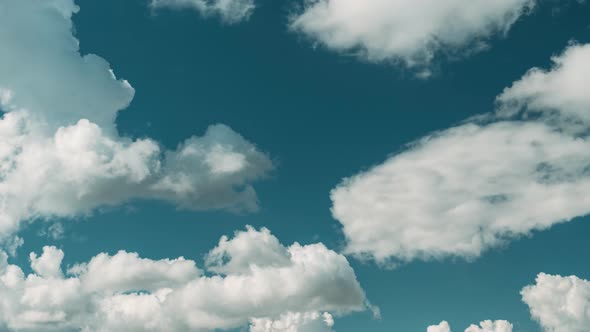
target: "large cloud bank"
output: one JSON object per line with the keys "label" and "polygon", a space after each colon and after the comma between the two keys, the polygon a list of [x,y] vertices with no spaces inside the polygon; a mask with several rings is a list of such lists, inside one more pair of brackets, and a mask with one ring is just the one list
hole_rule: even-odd
{"label": "large cloud bank", "polygon": [[346,179],[331,192],[333,216],[342,223],[347,242],[346,252],[370,258],[383,263],[450,257],[476,258],[488,249],[536,230],[542,230],[590,212],[590,143],[587,133],[590,128],[590,93],[590,45],[572,45],[553,59],[554,66],[549,70],[533,68],[498,97],[497,111],[468,121],[456,127],[431,134],[409,145],[406,150],[390,157],[384,163]]}
{"label": "large cloud bank", "polygon": [[334,323],[333,315],[340,315],[365,309],[366,299],[353,271],[345,257],[328,249],[322,244],[282,246],[267,229],[256,230],[249,227],[244,231],[237,232],[232,239],[224,237],[207,256],[206,272],[197,268],[195,262],[184,258],[155,260],[140,258],[138,254],[121,251],[113,255],[102,253],[94,257],[88,262],[74,265],[64,272],[60,266],[65,253],[54,247],[44,247],[42,255],[30,254],[32,273],[27,276],[20,267],[8,263],[6,254],[0,252],[0,327],[14,331],[206,331],[241,327],[249,324],[252,332],[265,332],[330,331]]}
{"label": "large cloud bank", "polygon": [[194,136],[181,143],[176,150],[167,151],[150,138],[133,139],[119,136],[114,122],[118,112],[131,102],[134,92],[130,84],[116,78],[105,60],[95,55],[80,55],[78,42],[72,34],[71,16],[79,10],[72,0],[7,0],[0,3],[0,42],[3,46],[0,56],[0,109],[5,112],[0,119],[0,238],[5,244],[14,242],[13,234],[18,231],[23,221],[40,218],[71,217],[90,213],[95,207],[118,204],[136,198],[165,200],[183,208],[198,209],[224,209],[252,211],[257,208],[256,193],[249,183],[266,175],[272,168],[271,160],[253,145],[224,125],[212,125],[202,137]]}

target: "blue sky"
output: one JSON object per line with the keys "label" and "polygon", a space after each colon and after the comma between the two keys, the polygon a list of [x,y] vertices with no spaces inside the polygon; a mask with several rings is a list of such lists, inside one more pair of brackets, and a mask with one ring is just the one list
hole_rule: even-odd
{"label": "blue sky", "polygon": [[[415,331],[448,332],[440,322],[447,321],[456,332],[485,320],[497,321],[493,327],[468,330],[488,332],[584,331],[590,322],[590,279],[587,212],[587,128],[590,87],[590,3],[575,1],[501,0],[495,5],[454,0],[442,5],[416,5],[404,0],[368,1],[347,16],[337,16],[355,1],[228,1],[234,12],[214,1],[206,5],[188,1],[175,8],[174,1],[124,0],[76,0],[81,10],[70,18],[58,11],[71,11],[71,1],[0,0],[0,41],[7,45],[0,54],[0,91],[12,95],[0,104],[4,114],[0,135],[15,151],[0,166],[1,239],[7,263],[0,262],[0,275],[8,275],[6,266],[18,267],[47,285],[73,280],[80,281],[80,297],[42,293],[38,297],[63,299],[48,303],[22,300],[35,292],[33,277],[0,288],[0,331],[39,330],[212,330],[308,332],[327,331]],[[128,301],[138,314],[115,315],[115,299]],[[23,114],[28,129],[15,135],[9,116]],[[255,293],[231,288],[232,277],[262,288]],[[202,275],[186,264],[166,260],[182,256],[195,262]],[[157,309],[132,303],[143,295],[158,304]],[[80,55],[96,54],[108,62],[81,60]],[[135,90],[106,75],[108,67]],[[93,285],[93,272],[112,283]],[[298,262],[296,241],[308,255]],[[72,47],[71,32],[79,42],[79,51]],[[117,258],[128,262],[122,265],[104,263]],[[394,14],[417,15],[407,22]],[[163,288],[172,289],[172,295],[157,295]],[[292,331],[280,325],[291,318]],[[250,303],[245,298],[269,293]],[[88,312],[73,310],[83,302]],[[221,288],[214,274],[226,281]],[[470,120],[484,113],[487,119]]]}

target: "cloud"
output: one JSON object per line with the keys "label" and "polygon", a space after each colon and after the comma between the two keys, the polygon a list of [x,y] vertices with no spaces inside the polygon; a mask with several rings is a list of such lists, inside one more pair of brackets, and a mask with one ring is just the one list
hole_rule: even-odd
{"label": "cloud", "polygon": [[401,0],[309,0],[304,2],[303,10],[292,18],[291,29],[301,33],[335,51],[344,52],[352,51],[358,53],[360,57],[370,61],[399,61],[410,67],[415,66],[427,66],[433,59],[436,54],[441,52],[458,53],[473,52],[485,47],[485,42],[495,34],[505,35],[519,17],[529,12],[535,6],[536,0],[511,0],[489,1],[456,0],[446,1],[429,0],[423,1]]}
{"label": "cloud", "polygon": [[583,132],[590,128],[590,123],[579,110],[590,108],[590,100],[581,91],[590,84],[590,45],[572,45],[562,54],[553,58],[554,66],[548,71],[533,69],[498,97],[498,112],[471,119],[458,126],[431,134],[409,145],[406,150],[392,156],[383,163],[345,180],[331,191],[333,216],[342,223],[347,242],[345,252],[373,259],[381,263],[407,262],[416,259],[428,260],[449,257],[476,258],[486,250],[536,230],[541,230],[590,212],[590,173],[590,142]]}
{"label": "cloud", "polygon": [[255,0],[151,0],[150,7],[154,9],[166,8],[177,9],[192,9],[197,10],[202,16],[219,16],[225,23],[232,24],[247,20],[255,9]]}
{"label": "cloud", "polygon": [[521,80],[517,81],[510,87],[505,89],[497,99],[501,107],[498,114],[503,117],[512,117],[515,113],[524,111],[526,115],[532,117],[539,116],[543,117],[545,121],[556,122],[563,127],[567,126],[569,130],[585,130],[590,122],[590,95],[587,88],[589,81],[588,75],[590,71],[590,45],[581,45],[573,44],[561,54],[552,58],[554,65],[550,71],[538,68],[534,68],[528,71]]}
{"label": "cloud", "polygon": [[535,285],[530,285],[526,287],[521,291],[522,299],[529,307],[532,317],[539,322],[546,332],[580,332],[587,331],[590,324],[590,282],[586,280],[573,276],[564,277],[557,275],[549,275],[541,272],[537,277]]}
{"label": "cloud", "polygon": [[427,332],[451,332],[450,326],[447,321],[443,321],[437,325],[432,325],[427,328]]}
{"label": "cloud", "polygon": [[[490,320],[481,321],[479,325],[470,325],[464,332],[512,332],[513,325],[507,321],[503,320],[492,321]],[[450,326],[446,320],[437,325],[432,325],[427,328],[427,332],[451,332]]]}
{"label": "cloud", "polygon": [[480,322],[480,326],[472,325],[465,330],[465,332],[512,332],[513,325],[507,321],[503,320],[492,321],[487,319],[486,321]]}
{"label": "cloud", "polygon": [[[219,242],[218,246],[208,253],[206,261],[206,265],[208,270],[218,273],[229,274],[227,273],[237,274],[249,271],[252,265],[261,266],[268,266],[279,267],[286,266],[290,264],[289,252],[280,243],[277,238],[272,235],[268,229],[264,229],[257,231],[251,227],[247,227],[246,231],[237,232],[231,241],[227,236],[223,236]],[[227,257],[231,257],[231,261],[227,262]]]}
{"label": "cloud", "polygon": [[0,120],[0,239],[8,246],[24,221],[60,217],[70,218],[91,213],[96,207],[120,204],[133,199],[154,199],[166,201],[186,209],[220,209],[253,211],[257,209],[257,197],[250,183],[267,175],[273,166],[267,155],[228,127],[220,124],[210,126],[203,136],[190,137],[173,150],[165,150],[155,141],[149,138],[132,139],[118,135],[115,123],[117,112],[131,103],[135,91],[127,81],[117,79],[105,60],[95,55],[80,55],[77,40],[73,37],[71,16],[79,10],[72,0],[8,0],[0,3],[0,43],[4,46],[0,58],[0,108],[4,113]]}
{"label": "cloud", "polygon": [[[155,260],[140,258],[138,254],[121,251],[112,256],[105,253],[99,254],[86,263],[76,264],[63,273],[60,266],[65,253],[54,247],[44,247],[41,256],[31,254],[31,266],[34,273],[27,275],[17,266],[8,263],[6,254],[0,252],[0,326],[10,330],[98,331],[207,331],[218,329],[238,328],[249,324],[252,332],[330,331],[334,323],[332,314],[341,315],[365,309],[366,297],[345,257],[328,249],[321,243],[303,246],[296,243],[288,247],[279,246],[277,255],[286,255],[287,261],[279,266],[265,261],[252,261],[246,269],[221,274],[207,275],[196,267],[195,262],[183,258]],[[257,230],[249,228],[244,232],[236,232],[234,239],[222,238],[219,245],[234,246],[234,240],[247,250],[258,247],[257,237],[272,237],[272,242],[279,242],[267,229]],[[233,255],[229,253],[223,266],[234,266]],[[243,262],[244,257],[235,257]],[[218,252],[218,247],[211,252]]]}
{"label": "cloud", "polygon": [[262,319],[253,319],[250,328],[250,332],[333,332],[332,327],[334,323],[332,315],[326,312],[322,314],[318,312],[313,312],[311,313],[291,313],[283,314],[278,320]]}

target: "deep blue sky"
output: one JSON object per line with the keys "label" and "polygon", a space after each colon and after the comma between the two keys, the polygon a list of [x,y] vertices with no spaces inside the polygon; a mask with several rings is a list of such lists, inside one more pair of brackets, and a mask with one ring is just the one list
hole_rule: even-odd
{"label": "deep blue sky", "polygon": [[[182,256],[198,259],[217,243],[220,236],[249,225],[268,227],[284,244],[323,242],[332,249],[341,249],[344,241],[338,222],[331,218],[329,192],[343,178],[382,161],[408,143],[431,131],[445,128],[475,114],[493,110],[495,96],[533,66],[548,66],[551,55],[561,52],[570,40],[590,43],[590,4],[582,5],[572,2],[557,9],[556,2],[544,1],[534,13],[519,20],[505,38],[493,38],[490,49],[465,59],[438,60],[434,77],[424,81],[392,65],[362,63],[355,58],[318,48],[286,28],[291,1],[263,1],[248,22],[227,26],[214,19],[205,19],[192,11],[162,11],[152,15],[144,0],[77,0],[82,10],[74,19],[82,53],[95,53],[107,59],[118,76],[129,80],[137,92],[131,107],[119,113],[117,124],[121,134],[134,137],[150,136],[171,148],[193,134],[201,135],[209,124],[225,123],[273,157],[278,166],[271,179],[256,184],[261,209],[258,213],[243,215],[220,212],[179,211],[165,203],[137,202],[66,224],[69,236],[58,244],[67,253],[65,264],[84,261],[102,251],[113,253],[120,249],[140,252],[143,257],[158,258]],[[520,300],[519,289],[532,282],[540,271],[590,279],[588,236],[590,225],[582,218],[489,252],[475,262],[450,261],[407,264],[393,271],[349,258],[369,299],[382,310],[382,320],[373,320],[368,312],[337,319],[335,328],[340,332],[377,331],[425,331],[427,325],[447,320],[458,330],[485,319],[506,319],[513,323],[516,331],[541,331],[530,319],[527,306]],[[38,250],[52,240],[22,234],[26,241],[18,260],[26,261],[24,253]]]}

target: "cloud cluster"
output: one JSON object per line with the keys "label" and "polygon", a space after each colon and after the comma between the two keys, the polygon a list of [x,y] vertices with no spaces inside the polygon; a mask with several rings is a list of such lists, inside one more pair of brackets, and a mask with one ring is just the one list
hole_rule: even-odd
{"label": "cloud cluster", "polygon": [[[252,332],[330,331],[334,323],[332,314],[340,315],[365,309],[365,295],[345,257],[319,244],[302,246],[296,243],[288,247],[274,245],[279,241],[265,229],[258,231],[249,226],[245,231],[237,232],[232,239],[224,237],[210,253],[216,254],[224,251],[224,259],[217,267],[229,272],[211,275],[197,268],[195,262],[184,258],[155,260],[140,258],[138,254],[121,251],[113,255],[102,253],[94,257],[88,262],[74,265],[64,272],[60,266],[65,253],[54,247],[44,247],[42,255],[30,254],[32,273],[26,276],[20,267],[8,263],[6,254],[0,252],[0,327],[16,331],[39,330],[64,331],[72,330],[93,331],[204,331],[242,327],[249,324]],[[280,265],[273,260],[250,260],[243,256],[236,256],[225,248],[239,246],[250,252],[262,252],[268,257],[280,257]],[[264,244],[257,242],[261,237],[272,238]],[[219,269],[207,271],[217,273]]]}
{"label": "cloud cluster", "polygon": [[[521,292],[523,302],[529,306],[531,317],[540,324],[544,331],[551,332],[580,332],[587,331],[590,324],[590,281],[582,279],[576,276],[569,276],[551,275],[544,273],[539,273],[536,278],[535,284],[524,287]],[[509,322],[502,320],[493,321],[487,320],[478,325],[471,325],[464,332],[512,332],[513,326]],[[427,327],[427,332],[451,332],[450,324],[444,321],[439,324]]]}
{"label": "cloud cluster", "polygon": [[[507,321],[503,320],[491,321],[492,320],[481,321],[479,325],[470,325],[464,332],[512,332],[513,325]],[[451,332],[450,326],[446,320],[437,325],[432,325],[427,328],[427,332]]]}
{"label": "cloud cluster", "polygon": [[247,20],[255,9],[255,4],[254,0],[151,0],[150,7],[154,9],[166,8],[177,9],[192,9],[197,10],[202,16],[219,16],[225,23],[232,24]]}
{"label": "cloud cluster", "polygon": [[[522,300],[530,309],[531,317],[539,323],[545,332],[582,332],[587,331],[590,324],[590,281],[582,279],[576,276],[569,276],[551,275],[544,273],[539,273],[536,278],[535,284],[526,286],[521,290]],[[487,319],[478,325],[471,325],[464,332],[512,332],[514,326],[507,321],[503,320],[492,321]],[[449,323],[444,321],[437,325],[432,325],[427,328],[427,332],[452,332]]]}
{"label": "cloud cluster", "polygon": [[267,155],[225,125],[212,125],[202,137],[194,136],[181,143],[176,150],[166,150],[150,138],[131,139],[119,136],[114,122],[118,112],[131,102],[134,91],[128,82],[117,79],[106,61],[95,55],[81,55],[74,37],[71,16],[79,10],[72,0],[8,0],[0,2],[0,43],[4,46],[0,56],[0,108],[4,113],[0,119],[0,238],[7,246],[24,221],[41,218],[72,217],[91,213],[96,207],[119,204],[137,198],[165,200],[183,208],[196,209],[223,209],[252,211],[257,208],[256,193],[249,183],[266,175],[273,166]]}
{"label": "cloud cluster", "polygon": [[458,126],[429,135],[409,145],[407,149],[391,157],[381,164],[345,180],[331,192],[333,216],[342,223],[347,242],[346,252],[371,258],[382,263],[449,257],[476,258],[487,249],[536,230],[540,230],[590,212],[590,141],[585,133],[590,127],[590,120],[584,112],[590,110],[590,100],[585,90],[590,84],[590,45],[571,45],[564,53],[553,58],[554,65],[551,70],[533,69],[499,95],[497,112],[472,119]]}
{"label": "cloud cluster", "polygon": [[521,292],[523,301],[529,306],[532,317],[539,322],[546,332],[580,332],[587,331],[590,324],[590,281],[585,280],[574,276],[563,277],[558,275],[549,275],[541,272],[537,277],[534,285],[527,286]]}
{"label": "cloud cluster", "polygon": [[496,33],[505,34],[519,17],[529,12],[535,6],[536,0],[503,0],[497,1],[475,0],[454,0],[446,1],[428,0],[424,1],[404,0],[309,0],[304,2],[304,9],[292,18],[291,29],[302,33],[333,50],[358,52],[361,57],[370,61],[381,61],[388,60],[399,61],[410,67],[428,65],[438,52],[472,52],[485,47],[485,41]]}

